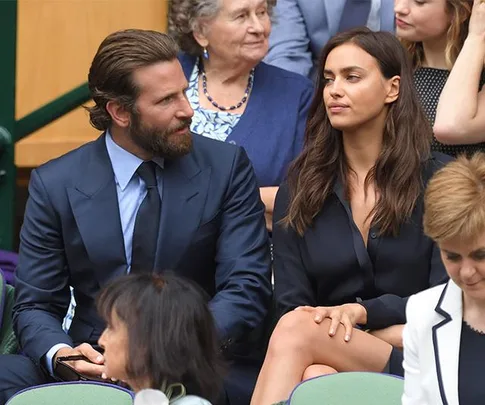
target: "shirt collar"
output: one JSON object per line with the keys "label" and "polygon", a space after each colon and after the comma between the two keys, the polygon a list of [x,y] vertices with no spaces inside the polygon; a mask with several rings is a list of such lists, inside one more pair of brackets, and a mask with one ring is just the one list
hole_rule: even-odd
{"label": "shirt collar", "polygon": [[[126,187],[138,168],[143,162],[143,160],[131,153],[127,151],[115,143],[109,131],[106,131],[105,139],[107,150],[111,163],[113,169],[116,182],[123,192]],[[164,159],[160,157],[156,157],[152,159],[160,168],[164,168]]]}

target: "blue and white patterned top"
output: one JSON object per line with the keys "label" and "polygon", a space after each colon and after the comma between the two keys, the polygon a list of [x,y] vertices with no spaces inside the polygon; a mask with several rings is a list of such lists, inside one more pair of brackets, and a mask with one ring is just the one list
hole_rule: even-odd
{"label": "blue and white patterned top", "polygon": [[206,109],[201,107],[199,101],[198,81],[199,75],[199,60],[197,60],[192,71],[189,81],[189,86],[186,92],[187,97],[194,112],[190,129],[193,133],[221,141],[225,141],[239,121],[242,114],[233,114],[223,111],[217,111]]}

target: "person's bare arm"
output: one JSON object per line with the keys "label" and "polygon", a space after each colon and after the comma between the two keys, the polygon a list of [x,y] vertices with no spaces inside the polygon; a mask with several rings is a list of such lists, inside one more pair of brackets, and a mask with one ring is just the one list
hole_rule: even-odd
{"label": "person's bare arm", "polygon": [[485,53],[485,4],[479,0],[475,0],[469,26],[469,32],[440,97],[434,127],[435,137],[441,142],[447,144],[471,144],[485,141],[485,90],[478,92],[480,80],[484,65]]}

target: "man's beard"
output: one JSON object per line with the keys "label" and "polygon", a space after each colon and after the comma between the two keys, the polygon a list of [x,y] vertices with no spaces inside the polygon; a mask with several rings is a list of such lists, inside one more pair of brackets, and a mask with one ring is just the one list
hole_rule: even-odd
{"label": "man's beard", "polygon": [[129,136],[136,145],[156,157],[160,157],[170,159],[177,158],[185,155],[191,151],[192,147],[192,137],[190,130],[185,134],[173,134],[184,128],[190,129],[191,118],[181,120],[179,125],[174,128],[169,128],[162,130],[158,128],[151,128],[144,126],[137,111],[133,111],[131,115],[131,120],[129,130]]}

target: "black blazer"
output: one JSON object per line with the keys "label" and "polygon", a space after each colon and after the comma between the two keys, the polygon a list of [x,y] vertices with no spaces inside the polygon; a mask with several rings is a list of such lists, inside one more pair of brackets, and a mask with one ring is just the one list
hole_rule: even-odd
{"label": "black blazer", "polygon": [[[447,277],[437,246],[424,234],[422,229],[423,201],[420,197],[409,221],[401,226],[398,236],[379,236],[376,229],[371,227],[366,248],[360,233],[352,218],[349,202],[344,199],[342,186],[336,185],[333,194],[328,198],[313,224],[301,238],[293,229],[285,229],[280,222],[286,215],[289,202],[288,188],[284,184],[279,190],[276,198],[273,227],[275,294],[278,311],[282,314],[302,305],[317,306],[332,306],[361,301],[367,310],[368,328],[379,329],[392,325],[405,323],[405,307],[408,296],[430,287],[445,282]],[[426,184],[435,171],[452,158],[442,154],[434,154],[423,166],[423,179]]]}

